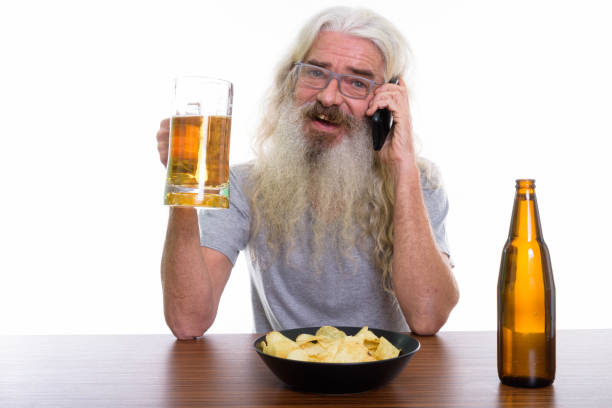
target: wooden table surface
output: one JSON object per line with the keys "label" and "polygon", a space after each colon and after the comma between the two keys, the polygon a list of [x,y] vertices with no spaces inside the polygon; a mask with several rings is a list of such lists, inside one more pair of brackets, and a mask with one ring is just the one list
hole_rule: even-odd
{"label": "wooden table surface", "polygon": [[65,336],[0,336],[0,407],[124,407],[270,406],[402,407],[612,407],[612,330],[578,330],[557,332],[557,375],[553,386],[539,389],[523,389],[504,386],[499,383],[496,368],[496,338],[494,332],[442,332],[433,337],[418,337],[422,348],[397,378],[387,385],[362,393],[342,395],[326,395],[293,391],[281,383],[266,367],[252,348],[252,343],[258,336],[254,334],[215,334],[191,341],[177,341],[169,335]]}

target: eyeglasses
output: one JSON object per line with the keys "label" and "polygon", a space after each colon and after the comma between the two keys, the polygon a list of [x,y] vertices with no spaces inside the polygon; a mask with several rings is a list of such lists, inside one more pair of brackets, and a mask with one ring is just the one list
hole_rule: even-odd
{"label": "eyeglasses", "polygon": [[307,87],[320,90],[325,89],[334,78],[338,80],[338,89],[341,94],[348,97],[358,99],[363,99],[367,97],[372,87],[383,84],[369,79],[354,75],[346,74],[341,74],[335,73],[327,69],[317,66],[300,62],[294,63],[298,68],[298,82]]}

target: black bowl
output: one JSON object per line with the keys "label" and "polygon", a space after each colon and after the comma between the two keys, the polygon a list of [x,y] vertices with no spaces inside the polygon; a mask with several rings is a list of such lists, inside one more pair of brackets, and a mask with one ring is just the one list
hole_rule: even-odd
{"label": "black bowl", "polygon": [[[380,386],[388,382],[398,375],[421,346],[417,340],[408,335],[395,332],[377,329],[369,329],[378,337],[383,336],[396,347],[400,349],[399,357],[371,362],[355,363],[327,363],[296,361],[273,356],[263,353],[259,345],[265,339],[265,335],[257,339],[253,345],[256,351],[263,361],[278,378],[291,387],[299,390],[323,393],[332,393],[336,394],[360,392]],[[315,334],[319,327],[310,327],[279,331],[293,341],[300,333]],[[336,327],[349,335],[355,335],[361,328],[359,327]]]}

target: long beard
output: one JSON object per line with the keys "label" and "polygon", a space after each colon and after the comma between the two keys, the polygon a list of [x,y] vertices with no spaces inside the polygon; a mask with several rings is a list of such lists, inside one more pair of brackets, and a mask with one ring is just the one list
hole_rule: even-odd
{"label": "long beard", "polygon": [[[283,252],[286,260],[298,241],[311,237],[310,245],[315,269],[321,269],[319,263],[325,251],[347,255],[358,239],[359,227],[367,227],[368,211],[376,175],[374,169],[374,154],[371,144],[370,129],[365,121],[357,121],[352,117],[336,110],[328,111],[316,103],[297,108],[288,103],[282,108],[279,124],[255,162],[251,204],[253,208],[254,234],[265,233],[268,252],[274,258]],[[318,115],[323,110],[329,120],[340,123],[345,129],[345,134],[336,145],[330,146],[328,134],[316,132],[304,132],[304,120]]]}

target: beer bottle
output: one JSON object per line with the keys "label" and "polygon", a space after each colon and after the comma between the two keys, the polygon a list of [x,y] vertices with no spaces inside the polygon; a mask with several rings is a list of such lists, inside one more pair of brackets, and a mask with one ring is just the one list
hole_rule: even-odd
{"label": "beer bottle", "polygon": [[525,387],[539,387],[551,384],[555,376],[555,289],[548,248],[543,240],[535,192],[535,180],[529,179],[516,180],[516,192],[508,240],[503,248],[498,284],[498,327],[497,338],[498,374],[501,382],[507,385]]}

